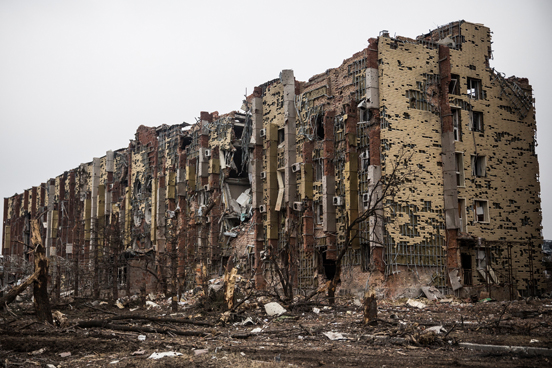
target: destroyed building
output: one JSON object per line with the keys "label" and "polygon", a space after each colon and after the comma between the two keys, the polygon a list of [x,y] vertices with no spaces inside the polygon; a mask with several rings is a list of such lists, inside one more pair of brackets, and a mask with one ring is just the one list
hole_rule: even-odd
{"label": "destroyed building", "polygon": [[[73,284],[75,277],[98,288],[115,277],[121,286],[146,284],[150,289],[170,278],[170,268],[176,269],[180,289],[188,290],[224,273],[229,262],[258,288],[269,287],[279,271],[298,292],[316,289],[336,272],[336,259],[346,243],[350,248],[342,259],[341,293],[359,293],[369,286],[382,295],[392,297],[417,295],[422,285],[467,296],[482,289],[512,297],[538,294],[544,286],[543,268],[537,255],[542,244],[539,172],[536,152],[536,124],[532,89],[526,78],[508,77],[491,67],[492,53],[490,28],[459,20],[415,38],[393,37],[386,31],[369,40],[369,45],[339,65],[302,82],[296,80],[292,70],[283,70],[277,78],[256,87],[239,110],[225,114],[202,112],[197,123],[154,127],[140,126],[129,146],[105,155],[4,200],[3,251],[6,256],[32,257],[30,220],[39,218],[49,257],[58,256],[51,273]],[[391,196],[384,186],[399,165],[407,170]],[[128,259],[134,260],[142,272],[132,272]],[[369,208],[374,210],[370,216],[363,216]]]}

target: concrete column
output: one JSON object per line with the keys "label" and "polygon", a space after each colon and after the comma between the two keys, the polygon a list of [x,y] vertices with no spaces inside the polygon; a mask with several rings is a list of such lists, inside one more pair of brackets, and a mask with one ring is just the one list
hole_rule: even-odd
{"label": "concrete column", "polygon": [[335,111],[326,111],[324,117],[324,127],[325,137],[323,143],[323,163],[324,167],[322,181],[322,191],[323,189],[322,202],[324,215],[323,216],[323,228],[326,238],[327,252],[325,257],[329,260],[335,260],[337,256],[336,237],[336,210],[333,202],[333,198],[335,194],[335,169],[333,161],[335,154],[334,127]]}
{"label": "concrete column", "polygon": [[284,87],[284,112],[285,118],[284,129],[285,151],[285,167],[284,171],[285,177],[285,189],[284,202],[288,204],[296,199],[296,180],[295,175],[292,175],[291,167],[296,161],[296,121],[295,98],[295,80],[293,70],[283,70],[281,73],[280,78]]}
{"label": "concrete column", "polygon": [[113,175],[115,166],[114,163],[114,152],[110,150],[106,152],[106,164],[107,180],[105,194],[105,215],[111,215],[112,211],[112,193]]}
{"label": "concrete column", "polygon": [[458,193],[456,177],[455,154],[455,145],[453,129],[453,120],[448,95],[448,87],[451,80],[451,74],[450,51],[447,46],[439,45],[439,69],[441,82],[439,104],[441,112],[441,121],[442,127],[441,138],[443,170],[444,204],[446,227],[447,255],[447,265],[449,272],[460,269],[460,252],[457,241],[457,232],[460,227],[460,222],[458,208]]}

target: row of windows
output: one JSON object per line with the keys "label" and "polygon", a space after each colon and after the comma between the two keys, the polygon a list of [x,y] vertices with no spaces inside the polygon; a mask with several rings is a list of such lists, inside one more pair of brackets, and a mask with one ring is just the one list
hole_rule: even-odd
{"label": "row of windows", "polygon": [[[466,85],[467,86],[466,93],[469,98],[474,99],[486,99],[486,94],[482,87],[482,83],[480,79],[477,79],[468,77]],[[451,74],[451,81],[449,85],[449,94],[454,95],[461,95],[460,86],[460,76],[455,74]]]}
{"label": "row of windows", "polygon": [[[487,161],[486,156],[478,155],[471,155],[471,159],[472,177],[486,177],[486,169]],[[461,152],[455,152],[455,168],[457,180],[457,186],[461,187],[465,186],[464,165],[464,154]]]}

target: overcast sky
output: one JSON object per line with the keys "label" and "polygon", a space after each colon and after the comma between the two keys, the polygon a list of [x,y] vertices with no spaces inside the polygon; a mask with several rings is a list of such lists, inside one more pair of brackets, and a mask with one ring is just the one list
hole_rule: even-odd
{"label": "overcast sky", "polygon": [[[194,121],[201,111],[224,113],[239,109],[245,92],[251,93],[254,87],[277,77],[282,69],[293,69],[297,80],[306,80],[313,75],[340,65],[343,60],[366,47],[368,38],[378,36],[380,31],[389,30],[390,34],[414,37],[437,27],[460,19],[489,26],[493,32],[494,67],[508,76],[528,77],[534,89],[537,116],[544,236],[552,240],[552,194],[548,189],[552,184],[552,125],[552,80],[550,70],[552,54],[548,40],[552,32],[552,1],[505,1],[465,0],[461,2],[427,1],[287,1],[234,1],[102,0],[87,1],[63,0],[0,0],[0,197],[8,197],[44,182],[95,157],[102,157],[107,150],[126,147],[139,125],[154,126]],[[3,213],[3,201],[0,201],[0,217]]]}

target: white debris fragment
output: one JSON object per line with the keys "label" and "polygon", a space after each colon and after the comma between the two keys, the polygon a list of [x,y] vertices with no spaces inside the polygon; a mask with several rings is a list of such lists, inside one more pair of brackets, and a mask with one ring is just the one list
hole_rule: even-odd
{"label": "white debris fragment", "polygon": [[329,338],[329,339],[333,341],[338,340],[344,340],[346,339],[341,333],[337,332],[324,332],[323,335],[324,335]]}
{"label": "white debris fragment", "polygon": [[266,313],[270,316],[278,316],[286,312],[286,309],[282,307],[279,303],[275,302],[271,302],[264,305]]}
{"label": "white debris fragment", "polygon": [[157,308],[161,307],[159,305],[151,301],[146,301],[146,305],[149,307]]}
{"label": "white debris fragment", "polygon": [[407,305],[421,309],[425,308],[426,306],[425,304],[419,301],[411,299],[408,299],[406,303]]}
{"label": "white debris fragment", "polygon": [[434,326],[430,327],[425,330],[426,332],[430,332],[432,331],[436,333],[437,334],[446,333],[447,331],[448,330],[444,329],[442,325],[438,325],[440,326]]}
{"label": "white debris fragment", "polygon": [[139,335],[138,338],[139,341],[144,341],[146,340],[146,336],[144,335]]}
{"label": "white debris fragment", "polygon": [[179,356],[183,354],[176,352],[162,352],[160,353],[151,353],[153,354],[149,356],[148,359],[160,359],[166,357],[170,357]]}
{"label": "white debris fragment", "polygon": [[314,306],[313,311],[315,314],[319,314],[320,313],[320,309],[315,307]]}

